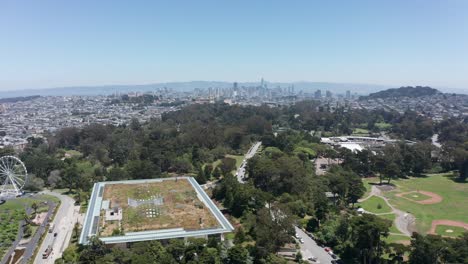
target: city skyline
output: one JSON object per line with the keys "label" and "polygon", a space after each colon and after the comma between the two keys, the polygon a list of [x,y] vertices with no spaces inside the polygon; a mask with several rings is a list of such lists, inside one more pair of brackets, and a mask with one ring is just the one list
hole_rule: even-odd
{"label": "city skyline", "polygon": [[0,5],[0,38],[7,40],[0,42],[0,73],[0,91],[77,86],[123,85],[200,80],[220,80],[230,82],[255,81],[262,77],[273,82],[315,81],[319,82],[375,84],[390,87],[413,85],[424,85],[440,88],[455,88],[467,90],[468,84],[465,73],[468,69],[468,37],[466,25],[468,20],[463,11],[468,9],[468,3],[463,1],[444,2],[432,1],[394,1],[384,2],[362,1],[355,3],[322,3],[301,1],[293,3],[237,1],[233,3],[222,3],[211,1],[164,3],[144,1],[138,4],[109,1],[70,3],[55,1],[7,1]]}

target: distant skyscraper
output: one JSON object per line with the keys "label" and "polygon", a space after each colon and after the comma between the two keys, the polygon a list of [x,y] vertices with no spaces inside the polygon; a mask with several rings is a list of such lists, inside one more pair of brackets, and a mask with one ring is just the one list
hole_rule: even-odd
{"label": "distant skyscraper", "polygon": [[326,98],[332,98],[332,94],[331,91],[327,90],[326,93]]}
{"label": "distant skyscraper", "polygon": [[350,90],[347,90],[346,93],[346,99],[351,99],[351,94]]}
{"label": "distant skyscraper", "polygon": [[238,84],[239,83],[235,82],[233,84],[233,89],[237,89],[238,88]]}
{"label": "distant skyscraper", "polygon": [[317,90],[314,94],[314,98],[316,99],[320,99],[322,97],[321,92],[321,90]]}
{"label": "distant skyscraper", "polygon": [[263,87],[264,87],[264,80],[265,79],[261,78],[261,82],[260,86]]}

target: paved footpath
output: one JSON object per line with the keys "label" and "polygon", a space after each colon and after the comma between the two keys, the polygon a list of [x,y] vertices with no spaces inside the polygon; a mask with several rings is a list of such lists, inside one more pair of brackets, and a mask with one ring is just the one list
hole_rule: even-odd
{"label": "paved footpath", "polygon": [[[386,213],[384,214],[389,214],[394,213],[396,216],[395,223],[394,221],[395,226],[401,233],[405,235],[410,236],[412,235],[412,230],[410,230],[412,226],[414,226],[415,221],[415,217],[414,216],[410,214],[397,209],[389,203],[388,198],[387,198],[383,195],[381,190],[374,185],[371,188],[371,192],[368,197],[359,200],[359,202],[362,202],[368,199],[372,196],[376,196],[382,198],[386,203],[392,210],[392,212],[390,213]],[[370,212],[366,212],[372,214],[374,214]]]}

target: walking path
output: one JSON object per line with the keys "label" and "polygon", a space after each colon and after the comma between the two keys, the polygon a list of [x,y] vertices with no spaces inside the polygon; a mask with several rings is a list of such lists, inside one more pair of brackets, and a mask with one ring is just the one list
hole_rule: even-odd
{"label": "walking path", "polygon": [[[0,262],[1,264],[5,264],[9,260],[10,256],[13,256],[14,251],[17,247],[19,243],[23,237],[24,231],[24,227],[25,221],[23,220],[21,220],[19,224],[19,231],[16,239],[11,246],[8,251],[3,257]],[[29,215],[29,213],[31,212],[27,211],[27,215]],[[30,208],[27,209],[30,210]]]}
{"label": "walking path", "polygon": [[391,208],[392,212],[388,213],[384,213],[376,214],[369,212],[367,212],[376,215],[392,214],[392,213],[396,215],[395,221],[394,223],[396,228],[403,234],[409,236],[411,236],[412,232],[412,226],[414,226],[415,218],[414,216],[410,214],[395,208],[394,206],[389,203],[388,199],[384,196],[383,195],[381,190],[374,185],[371,187],[371,191],[368,197],[359,200],[359,202],[362,202],[368,199],[372,196],[376,196],[383,199],[390,208]]}

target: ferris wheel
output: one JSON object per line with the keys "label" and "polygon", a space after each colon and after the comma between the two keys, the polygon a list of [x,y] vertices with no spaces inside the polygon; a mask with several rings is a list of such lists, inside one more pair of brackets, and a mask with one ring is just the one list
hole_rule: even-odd
{"label": "ferris wheel", "polygon": [[26,168],[24,164],[21,160],[16,157],[12,156],[4,156],[0,158],[0,196],[8,196],[12,195],[16,196],[22,194],[22,190],[27,180],[27,172]]}

